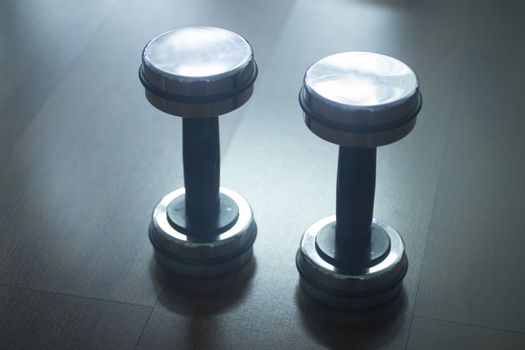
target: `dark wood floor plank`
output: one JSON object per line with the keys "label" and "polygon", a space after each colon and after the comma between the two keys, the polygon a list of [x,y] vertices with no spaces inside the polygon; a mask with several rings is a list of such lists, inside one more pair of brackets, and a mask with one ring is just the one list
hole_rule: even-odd
{"label": "dark wood floor plank", "polygon": [[[469,2],[380,3],[337,1],[314,2],[298,1],[280,37],[269,65],[270,73],[261,76],[256,92],[259,98],[249,106],[229,148],[223,164],[224,184],[244,195],[253,206],[259,233],[255,246],[256,270],[243,292],[227,309],[181,309],[174,304],[199,304],[199,297],[177,293],[177,284],[171,288],[173,294],[161,297],[141,340],[139,348],[168,348],[172,339],[181,348],[235,348],[310,349],[321,348],[344,349],[405,349],[426,238],[429,226],[447,132],[451,117],[449,101],[453,99],[454,89],[449,86],[457,81],[463,49],[462,35],[467,28],[463,18],[468,18]],[[388,307],[369,313],[350,314],[327,310],[309,302],[297,288],[298,276],[294,259],[301,235],[310,224],[334,212],[337,148],[311,134],[303,123],[297,97],[303,74],[310,63],[324,56],[346,50],[368,50],[384,52],[404,60],[420,73],[425,106],[414,132],[405,139],[379,151],[378,180],[375,214],[399,230],[406,240],[410,264],[403,297]],[[230,291],[241,289],[240,284],[231,283]],[[216,298],[227,300],[228,292]],[[441,25],[445,17],[449,26]],[[447,48],[447,55],[442,55],[443,48]]]}
{"label": "dark wood floor plank", "polygon": [[0,348],[13,350],[24,349],[133,349],[137,341],[141,331],[151,312],[150,307],[108,302],[49,293],[25,290],[18,288],[0,287]]}
{"label": "dark wood floor plank", "polygon": [[525,244],[523,213],[525,202],[525,164],[524,160],[525,148],[525,123],[521,106],[524,92],[523,77],[525,73],[525,47],[514,43],[511,38],[525,37],[525,26],[520,14],[525,10],[523,3],[508,1],[497,3],[484,1],[477,4],[466,47],[463,70],[454,108],[455,119],[452,125],[436,205],[417,304],[416,314],[426,317],[497,328],[525,332],[525,267],[522,248]]}
{"label": "dark wood floor plank", "polygon": [[490,350],[494,349],[503,350],[520,350],[525,348],[525,334],[515,333],[492,329],[476,327],[467,325],[448,322],[417,317],[414,317],[408,348],[410,350],[417,350],[421,349],[432,350],[439,350],[443,349],[452,350]]}
{"label": "dark wood floor plank", "polygon": [[0,82],[0,150],[0,159],[4,159],[11,155],[10,151],[17,140],[53,90],[66,75],[95,31],[103,22],[117,1],[98,0],[81,3],[61,0],[2,0],[0,4]]}

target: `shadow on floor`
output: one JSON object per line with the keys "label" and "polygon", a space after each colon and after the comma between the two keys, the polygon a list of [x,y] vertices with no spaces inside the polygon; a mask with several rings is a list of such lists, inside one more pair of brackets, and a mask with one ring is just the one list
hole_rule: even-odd
{"label": "shadow on floor", "polygon": [[222,313],[240,303],[246,295],[250,287],[257,265],[254,257],[251,260],[239,269],[224,275],[210,278],[194,278],[179,276],[175,275],[166,269],[159,265],[152,258],[152,271],[162,287],[162,292],[159,298],[159,302],[167,309],[178,314],[193,317]]}
{"label": "shadow on floor", "polygon": [[355,311],[346,311],[329,308],[314,301],[309,297],[297,285],[295,299],[301,318],[301,325],[316,342],[331,349],[347,349],[378,348],[389,347],[394,340],[399,338],[400,325],[407,312],[406,294],[403,288],[396,298],[383,306],[371,310]]}

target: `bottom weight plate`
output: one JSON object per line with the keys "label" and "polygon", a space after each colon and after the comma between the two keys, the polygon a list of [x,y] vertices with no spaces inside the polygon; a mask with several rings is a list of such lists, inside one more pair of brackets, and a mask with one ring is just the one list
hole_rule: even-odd
{"label": "bottom weight plate", "polygon": [[402,238],[393,228],[381,222],[374,218],[373,224],[379,226],[386,231],[390,239],[390,250],[383,260],[379,261],[374,265],[357,272],[350,273],[342,270],[333,264],[323,259],[319,254],[315,246],[316,236],[326,225],[332,225],[335,221],[335,216],[330,216],[319,221],[310,227],[303,236],[296,258],[297,267],[301,277],[300,283],[303,290],[312,298],[322,303],[336,308],[349,309],[364,309],[378,306],[393,298],[400,290],[402,280],[407,272],[408,264]]}
{"label": "bottom weight plate", "polygon": [[252,255],[252,246],[255,240],[257,231],[252,211],[247,201],[234,191],[221,187],[219,193],[228,197],[237,205],[239,212],[237,220],[233,226],[221,234],[205,237],[193,237],[178,230],[169,223],[167,209],[170,203],[185,194],[184,187],[166,195],[159,203],[155,209],[149,231],[149,238],[155,250],[155,257],[159,263],[174,272],[182,275],[203,277],[223,274],[239,267],[250,259]]}

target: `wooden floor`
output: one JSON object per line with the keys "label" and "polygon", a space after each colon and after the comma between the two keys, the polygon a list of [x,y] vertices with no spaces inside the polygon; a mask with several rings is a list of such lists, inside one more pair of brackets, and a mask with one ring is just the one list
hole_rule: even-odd
{"label": "wooden floor", "polygon": [[[525,349],[525,120],[524,116],[525,74],[525,2],[515,0],[272,0],[258,1],[236,0],[88,0],[1,0],[0,5],[0,349],[520,349]],[[310,134],[303,122],[297,96],[306,67],[323,56],[352,49],[381,52],[403,60],[419,74],[424,105],[415,129],[407,138],[379,150],[375,216],[397,228],[405,239],[410,265],[401,296],[388,306],[368,312],[347,313],[326,309],[308,300],[299,289],[294,257],[302,233],[311,223],[334,212],[337,147]],[[151,211],[162,196],[182,185],[181,120],[159,112],[147,103],[137,76],[142,46],[159,32],[188,25],[214,25],[236,31],[251,41],[260,70],[251,102],[221,120],[222,184],[242,193],[253,206],[259,230],[254,261],[236,273],[223,278],[200,281],[175,279],[155,264],[147,234]]]}

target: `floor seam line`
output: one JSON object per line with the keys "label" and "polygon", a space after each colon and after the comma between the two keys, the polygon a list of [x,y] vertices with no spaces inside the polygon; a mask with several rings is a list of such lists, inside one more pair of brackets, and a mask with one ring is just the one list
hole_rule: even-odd
{"label": "floor seam line", "polygon": [[156,301],[149,314],[139,335],[135,344],[134,349],[136,350],[138,347],[145,331],[151,319],[153,313],[157,305],[160,298],[160,296],[162,293],[162,291],[161,291],[158,296]]}
{"label": "floor seam line", "polygon": [[106,299],[79,295],[61,292],[56,291],[44,290],[26,287],[12,285],[8,285],[0,282],[0,286],[9,289],[13,289],[26,291],[30,292],[46,294],[67,297],[85,299],[93,301],[109,303],[120,304],[129,306],[142,307],[153,308],[156,303],[152,306],[146,304],[142,304],[126,302],[117,300]]}
{"label": "floor seam line", "polygon": [[474,328],[477,328],[497,331],[502,332],[510,333],[520,335],[525,335],[525,331],[520,331],[495,327],[488,326],[477,324],[470,323],[457,321],[443,319],[424,316],[418,315],[414,315],[414,317],[427,320],[443,322]]}

